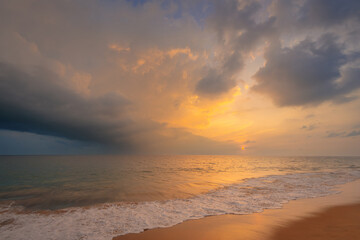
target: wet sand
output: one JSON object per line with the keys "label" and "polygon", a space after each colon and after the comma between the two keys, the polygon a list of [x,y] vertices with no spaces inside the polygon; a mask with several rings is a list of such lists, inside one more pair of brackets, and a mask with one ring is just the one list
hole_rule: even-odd
{"label": "wet sand", "polygon": [[277,229],[275,233],[272,235],[271,239],[276,240],[290,240],[288,239],[296,240],[300,239],[313,240],[341,240],[351,240],[360,239],[360,203],[352,205],[334,207],[313,216],[302,219],[291,223],[287,226]]}
{"label": "wet sand", "polygon": [[318,198],[297,200],[284,204],[283,208],[279,209],[268,209],[262,212],[248,215],[232,215],[212,216],[196,220],[190,220],[168,228],[161,228],[148,230],[137,234],[131,234],[115,237],[114,240],[178,240],[186,239],[209,240],[294,240],[307,239],[305,240],[320,239],[346,239],[360,239],[360,180],[343,185],[338,188],[343,193]]}

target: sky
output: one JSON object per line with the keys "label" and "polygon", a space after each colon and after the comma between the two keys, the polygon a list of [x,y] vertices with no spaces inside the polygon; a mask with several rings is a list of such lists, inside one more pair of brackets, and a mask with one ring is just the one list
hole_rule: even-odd
{"label": "sky", "polygon": [[77,1],[33,0],[0,1],[0,154],[222,154],[265,155],[360,155],[360,0],[136,0],[81,0]]}

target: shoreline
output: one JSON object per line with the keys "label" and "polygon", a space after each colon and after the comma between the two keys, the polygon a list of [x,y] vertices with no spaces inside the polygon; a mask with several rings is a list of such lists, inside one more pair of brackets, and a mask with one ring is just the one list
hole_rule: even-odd
{"label": "shoreline", "polygon": [[[152,202],[144,204],[118,205],[112,204],[89,208],[70,208],[63,212],[16,212],[14,208],[7,209],[0,215],[1,225],[0,238],[9,239],[47,239],[46,236],[51,236],[55,233],[54,239],[145,239],[200,239],[213,240],[217,239],[232,240],[268,239],[269,234],[279,226],[283,226],[294,220],[304,217],[328,207],[358,202],[360,198],[360,179],[354,180],[358,174],[344,171],[329,174],[321,174],[291,175],[284,177],[273,176],[265,178],[254,179],[244,184],[196,198],[190,202],[181,200],[164,202]],[[229,209],[235,211],[211,211],[231,207],[239,203],[244,208]],[[160,226],[164,228],[156,228]]]}
{"label": "shoreline", "polygon": [[[335,189],[341,191],[341,193],[329,195],[324,197],[301,199],[291,201],[285,204],[279,209],[267,209],[260,213],[256,213],[247,215],[229,215],[211,216],[199,219],[186,221],[171,227],[146,230],[140,233],[133,233],[114,237],[113,240],[160,240],[171,239],[175,240],[179,239],[220,240],[277,240],[278,233],[288,237],[282,239],[293,239],[284,234],[293,232],[293,229],[287,231],[288,227],[298,229],[299,232],[308,231],[297,225],[300,221],[313,221],[312,217],[318,219],[319,224],[324,223],[322,214],[327,215],[329,210],[335,219],[337,212],[345,225],[352,225],[353,220],[346,220],[346,216],[340,216],[340,210],[350,208],[349,212],[358,209],[357,215],[360,219],[360,179],[352,182],[337,186]],[[341,233],[341,229],[338,228],[335,233]],[[337,208],[336,213],[333,213],[333,208]],[[328,239],[325,237],[315,238],[318,239]],[[303,237],[298,239],[305,239]],[[306,223],[300,223],[307,225]]]}

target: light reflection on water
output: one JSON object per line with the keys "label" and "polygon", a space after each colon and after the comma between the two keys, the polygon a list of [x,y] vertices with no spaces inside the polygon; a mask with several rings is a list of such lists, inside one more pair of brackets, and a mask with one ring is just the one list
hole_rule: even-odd
{"label": "light reflection on water", "polygon": [[58,209],[66,207],[89,205],[108,202],[164,200],[178,198],[186,198],[232,184],[248,178],[292,173],[337,170],[343,168],[360,168],[360,158],[352,157],[255,157],[233,156],[0,156],[0,203],[7,204],[11,202],[33,209]]}

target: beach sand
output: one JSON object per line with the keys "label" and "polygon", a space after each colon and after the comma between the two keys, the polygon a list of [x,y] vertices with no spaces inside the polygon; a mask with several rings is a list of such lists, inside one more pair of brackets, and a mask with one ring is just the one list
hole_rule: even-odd
{"label": "beach sand", "polygon": [[320,240],[324,239],[329,240],[351,240],[360,239],[360,203],[352,205],[334,207],[313,216],[302,219],[291,223],[287,226],[279,228],[272,236],[271,239],[276,240],[287,240],[291,239],[295,240],[299,239],[314,240]]}
{"label": "beach sand", "polygon": [[208,240],[288,240],[307,239],[305,240],[320,239],[328,240],[335,239],[360,239],[360,180],[343,185],[338,188],[342,193],[319,198],[295,200],[286,204],[280,209],[268,209],[262,212],[248,215],[231,215],[211,216],[196,220],[190,220],[174,226],[166,228],[160,228],[148,230],[137,234],[128,234],[114,238],[114,240],[179,240],[185,239]]}

